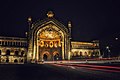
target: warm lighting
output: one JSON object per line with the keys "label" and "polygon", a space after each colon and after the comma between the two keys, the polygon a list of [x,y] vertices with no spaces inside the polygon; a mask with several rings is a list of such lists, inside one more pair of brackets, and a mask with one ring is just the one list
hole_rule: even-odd
{"label": "warm lighting", "polygon": [[68,56],[68,60],[70,60],[70,58],[71,52],[69,50]]}
{"label": "warm lighting", "polygon": [[47,14],[48,17],[50,18],[54,16],[53,12],[51,11],[50,10]]}
{"label": "warm lighting", "polygon": [[57,47],[57,42],[55,42],[54,45],[54,47],[58,48]]}
{"label": "warm lighting", "polygon": [[32,18],[30,16],[28,19],[28,22],[31,22],[32,20]]}
{"label": "warm lighting", "polygon": [[49,45],[51,49],[53,46],[53,42],[51,40]]}
{"label": "warm lighting", "polygon": [[40,44],[41,47],[45,46],[44,45],[44,41],[41,41]]}

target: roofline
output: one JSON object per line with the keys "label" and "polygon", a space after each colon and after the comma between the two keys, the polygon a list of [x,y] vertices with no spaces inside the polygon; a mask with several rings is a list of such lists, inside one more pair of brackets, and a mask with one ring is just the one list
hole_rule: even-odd
{"label": "roofline", "polygon": [[5,38],[10,39],[16,40],[17,39],[23,40],[27,40],[27,38],[16,37],[12,37],[0,36],[0,39],[7,39]]}

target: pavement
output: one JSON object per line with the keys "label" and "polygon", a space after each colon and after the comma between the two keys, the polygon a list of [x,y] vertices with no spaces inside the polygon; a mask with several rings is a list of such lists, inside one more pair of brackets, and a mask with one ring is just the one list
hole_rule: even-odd
{"label": "pavement", "polygon": [[120,80],[120,64],[76,64],[70,63],[72,64],[1,64],[0,67],[0,80]]}

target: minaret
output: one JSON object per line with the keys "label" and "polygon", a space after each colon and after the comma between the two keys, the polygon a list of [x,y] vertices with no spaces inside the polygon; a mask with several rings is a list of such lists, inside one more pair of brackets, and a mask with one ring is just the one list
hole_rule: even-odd
{"label": "minaret", "polygon": [[70,60],[71,56],[71,46],[72,48],[71,42],[71,38],[72,40],[71,35],[71,30],[72,26],[70,21],[68,22],[69,34],[69,51],[68,56],[68,60]]}
{"label": "minaret", "polygon": [[32,44],[31,39],[32,36],[31,35],[31,30],[32,22],[32,18],[30,17],[28,17],[27,22],[28,22],[28,26],[29,28],[27,32],[27,43],[28,47],[27,58],[27,62],[30,62],[32,58],[32,54],[33,56],[32,51],[32,46],[31,42]]}
{"label": "minaret", "polygon": [[29,29],[27,33],[28,40],[30,37],[30,33],[32,22],[32,18],[30,17],[28,17],[28,25]]}
{"label": "minaret", "polygon": [[28,21],[29,29],[30,29],[32,21],[32,18],[30,17],[28,17]]}
{"label": "minaret", "polygon": [[70,37],[69,37],[71,40],[71,27],[72,29],[71,21],[68,22],[69,33]]}

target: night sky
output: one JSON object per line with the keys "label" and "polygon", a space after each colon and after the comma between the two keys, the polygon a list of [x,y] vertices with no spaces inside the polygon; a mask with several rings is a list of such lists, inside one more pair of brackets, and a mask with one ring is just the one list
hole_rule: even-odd
{"label": "night sky", "polygon": [[[113,46],[115,42],[115,44],[116,44],[120,43],[120,1],[118,0],[18,0],[1,0],[0,3],[0,36],[8,36],[25,37],[25,33],[28,29],[27,19],[30,15],[33,19],[33,22],[39,19],[41,19],[41,20],[47,17],[46,15],[48,11],[52,10],[55,14],[55,18],[66,26],[67,26],[67,22],[70,21],[72,22],[72,40],[76,41],[90,41],[96,39],[100,40],[101,44],[104,46],[108,45]],[[118,39],[116,40],[115,38],[117,37]],[[120,45],[119,48],[120,50]]]}

